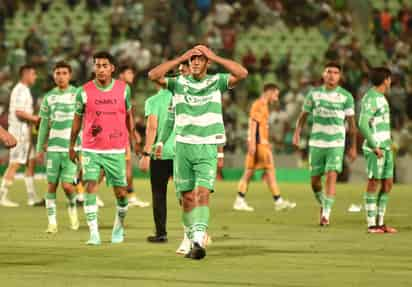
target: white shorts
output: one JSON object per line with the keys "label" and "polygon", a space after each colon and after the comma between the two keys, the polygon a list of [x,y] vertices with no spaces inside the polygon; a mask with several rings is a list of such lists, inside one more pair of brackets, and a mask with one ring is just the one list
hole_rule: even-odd
{"label": "white shorts", "polygon": [[31,145],[29,141],[21,141],[23,142],[18,142],[16,146],[15,147],[10,149],[10,151],[9,162],[14,163],[25,164],[29,161],[27,160],[33,159],[35,158],[35,154],[34,147],[30,148],[30,144]]}

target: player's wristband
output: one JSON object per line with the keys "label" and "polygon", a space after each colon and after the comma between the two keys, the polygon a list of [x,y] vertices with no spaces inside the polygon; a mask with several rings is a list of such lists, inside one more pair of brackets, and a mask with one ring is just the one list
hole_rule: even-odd
{"label": "player's wristband", "polygon": [[143,151],[142,154],[144,157],[147,156],[149,156],[150,158],[151,154],[149,152]]}
{"label": "player's wristband", "polygon": [[219,152],[218,154],[217,152],[217,157],[218,159],[223,158],[224,158],[224,153],[223,152]]}

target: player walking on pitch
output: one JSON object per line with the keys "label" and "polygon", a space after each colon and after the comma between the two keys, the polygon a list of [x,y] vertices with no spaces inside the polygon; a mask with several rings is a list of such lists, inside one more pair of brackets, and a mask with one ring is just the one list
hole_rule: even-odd
{"label": "player walking on pitch", "polygon": [[[391,82],[391,73],[389,69],[381,67],[371,69],[370,76],[370,80],[373,86],[365,95],[362,99],[361,106],[361,111],[359,119],[359,128],[362,134],[365,139],[362,147],[367,166],[368,181],[365,196],[365,207],[367,218],[368,233],[396,233],[397,230],[384,224],[384,217],[388,199],[393,183],[393,171],[394,167],[393,156],[391,149],[390,118],[390,107],[384,95],[390,88]],[[380,192],[376,194],[379,183],[380,185]]]}
{"label": "player walking on pitch", "polygon": [[40,115],[41,119],[36,150],[40,158],[45,150],[45,143],[47,138],[47,162],[46,169],[48,185],[48,191],[46,195],[46,206],[48,217],[48,227],[46,233],[57,233],[56,204],[56,191],[60,182],[68,200],[68,212],[72,230],[77,230],[79,227],[76,204],[76,193],[74,183],[77,171],[77,165],[70,160],[68,152],[69,150],[70,136],[75,107],[75,101],[77,89],[70,85],[72,70],[70,65],[64,62],[57,62],[53,70],[53,76],[56,87],[49,91],[45,96],[42,102],[40,110]]}
{"label": "player walking on pitch", "polygon": [[33,99],[29,87],[35,84],[37,76],[34,66],[28,65],[23,65],[19,70],[20,81],[16,84],[11,93],[10,100],[8,122],[8,131],[17,141],[17,145],[10,149],[9,163],[2,180],[0,187],[0,206],[11,207],[16,207],[20,205],[8,199],[8,191],[13,182],[15,174],[21,165],[26,165],[26,170],[24,180],[26,187],[28,198],[27,205],[32,206],[40,204],[43,200],[39,200],[35,190],[34,183],[35,152],[32,143],[31,133],[32,125],[38,125],[40,118],[33,114]]}
{"label": "player walking on pitch", "polygon": [[248,205],[245,198],[250,180],[256,169],[264,169],[264,177],[273,196],[275,210],[282,210],[296,207],[296,203],[285,200],[281,197],[279,188],[276,180],[273,156],[269,139],[269,104],[278,101],[279,95],[279,88],[274,84],[266,84],[263,89],[262,96],[253,103],[250,112],[248,137],[247,141],[248,147],[248,151],[245,162],[245,170],[238,186],[238,193],[233,206],[233,210],[246,211],[254,211],[254,208]]}
{"label": "player walking on pitch", "polygon": [[71,160],[75,161],[77,156],[74,148],[78,134],[83,122],[82,143],[82,160],[83,178],[86,183],[86,192],[84,208],[90,233],[89,245],[97,245],[101,243],[98,227],[98,208],[96,204],[96,196],[100,171],[104,170],[108,184],[112,185],[117,201],[117,209],[111,239],[111,243],[120,243],[124,241],[124,221],[128,208],[126,173],[125,150],[128,140],[128,134],[133,135],[133,141],[137,141],[134,130],[133,116],[130,98],[130,88],[125,82],[113,79],[112,75],[115,69],[113,56],[107,52],[98,52],[93,56],[94,64],[95,79],[84,84],[77,94],[75,116],[73,121],[69,151]]}
{"label": "player walking on pitch", "polygon": [[[159,65],[149,72],[149,78],[172,92],[175,105],[175,124],[176,142],[175,171],[174,178],[177,192],[182,199],[183,214],[182,218],[192,244],[192,249],[186,256],[193,259],[201,259],[206,255],[205,248],[205,236],[209,222],[209,197],[214,188],[217,166],[217,147],[226,141],[222,112],[222,94],[228,89],[247,76],[247,70],[236,62],[218,56],[204,45],[198,45],[184,53],[182,56]],[[185,61],[189,61],[191,76],[165,77],[165,74]],[[220,73],[213,75],[207,75],[208,65],[212,62],[220,65],[230,72],[228,74]]]}
{"label": "player walking on pitch", "polygon": [[[330,221],[330,216],[336,193],[336,184],[337,174],[341,172],[344,157],[345,135],[345,119],[349,124],[350,144],[351,144],[348,155],[351,160],[355,159],[357,154],[356,149],[356,124],[354,114],[354,101],[352,95],[347,91],[338,85],[341,77],[341,67],[336,63],[326,63],[323,74],[323,79],[324,83],[322,86],[312,89],[305,98],[303,109],[297,121],[295,132],[293,138],[293,144],[297,147],[299,144],[301,131],[309,114],[312,119],[312,124],[309,143],[309,164],[311,175],[311,185],[316,199],[319,203],[321,207],[321,211],[320,226],[327,226]],[[325,194],[322,190],[322,176],[326,175],[326,181]]]}

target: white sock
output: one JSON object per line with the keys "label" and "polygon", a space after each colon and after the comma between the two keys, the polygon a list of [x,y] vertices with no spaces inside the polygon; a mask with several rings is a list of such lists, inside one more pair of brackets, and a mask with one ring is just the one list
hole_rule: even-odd
{"label": "white sock", "polygon": [[193,237],[193,242],[194,242],[198,243],[202,248],[204,244],[205,232],[203,231],[195,231]]}
{"label": "white sock", "polygon": [[46,199],[46,206],[48,217],[48,223],[51,225],[57,225],[56,210],[56,200],[54,199]]}
{"label": "white sock", "polygon": [[29,198],[36,198],[37,195],[36,194],[34,186],[34,177],[32,176],[28,177],[24,177],[24,181],[26,186],[26,188]]}
{"label": "white sock", "polygon": [[98,222],[97,218],[98,214],[98,206],[96,205],[85,205],[84,208],[87,220],[87,225],[88,223],[90,233],[98,233]]}

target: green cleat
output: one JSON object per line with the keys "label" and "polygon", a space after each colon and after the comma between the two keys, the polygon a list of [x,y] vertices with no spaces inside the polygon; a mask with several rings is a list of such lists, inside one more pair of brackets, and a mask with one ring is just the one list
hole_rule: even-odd
{"label": "green cleat", "polygon": [[122,243],[124,240],[124,229],[123,227],[119,225],[114,227],[112,233],[112,238],[111,242],[114,243]]}
{"label": "green cleat", "polygon": [[96,246],[101,244],[100,236],[99,233],[94,233],[90,234],[90,239],[85,243],[88,245],[92,245]]}

